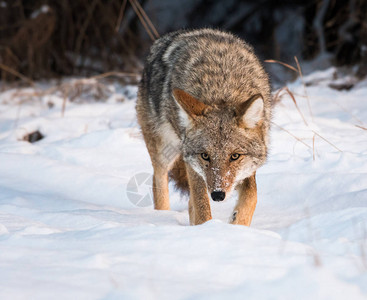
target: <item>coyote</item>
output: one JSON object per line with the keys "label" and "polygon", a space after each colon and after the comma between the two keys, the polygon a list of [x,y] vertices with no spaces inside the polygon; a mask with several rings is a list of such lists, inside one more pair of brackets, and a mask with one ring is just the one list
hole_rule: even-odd
{"label": "coyote", "polygon": [[[159,210],[168,210],[170,206],[168,188],[169,177],[175,180],[178,188],[189,193],[189,212],[190,224],[194,225],[201,224],[211,219],[210,198],[215,201],[223,201],[234,188],[238,190],[239,197],[229,222],[235,224],[250,225],[257,201],[256,170],[266,161],[268,144],[268,135],[271,112],[271,92],[268,77],[250,45],[230,33],[209,29],[202,29],[190,31],[183,30],[167,34],[155,41],[146,60],[139,88],[136,108],[138,121],[154,168],[153,185],[154,207]],[[171,154],[167,156],[167,149],[176,149]]]}

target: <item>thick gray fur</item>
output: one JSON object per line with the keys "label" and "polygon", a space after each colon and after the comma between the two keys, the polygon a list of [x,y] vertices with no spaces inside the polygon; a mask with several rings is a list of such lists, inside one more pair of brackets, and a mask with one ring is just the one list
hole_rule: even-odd
{"label": "thick gray fur", "polygon": [[242,40],[229,33],[210,29],[201,29],[192,31],[177,31],[166,35],[155,41],[146,60],[145,66],[139,88],[139,100],[145,108],[151,108],[144,111],[145,122],[151,123],[152,130],[161,124],[168,121],[181,138],[184,133],[184,129],[178,121],[178,105],[172,95],[172,88],[179,88],[190,94],[206,104],[211,105],[235,106],[256,94],[261,94],[264,101],[264,129],[268,131],[271,114],[271,104],[270,87],[268,77],[251,46]]}

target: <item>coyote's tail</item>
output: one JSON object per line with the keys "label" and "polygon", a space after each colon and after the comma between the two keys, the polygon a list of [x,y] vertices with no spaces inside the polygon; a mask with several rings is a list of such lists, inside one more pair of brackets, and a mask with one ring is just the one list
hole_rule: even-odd
{"label": "coyote's tail", "polygon": [[186,172],[186,167],[182,157],[181,155],[178,160],[175,163],[172,169],[169,173],[169,177],[175,181],[176,188],[180,190],[183,193],[189,193],[189,187],[188,180]]}

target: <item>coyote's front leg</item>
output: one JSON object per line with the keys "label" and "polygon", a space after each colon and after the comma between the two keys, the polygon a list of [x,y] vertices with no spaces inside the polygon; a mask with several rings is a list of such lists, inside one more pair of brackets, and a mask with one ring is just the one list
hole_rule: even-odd
{"label": "coyote's front leg", "polygon": [[154,165],[153,186],[154,208],[158,210],[169,210],[170,208],[169,198],[168,183],[168,171],[160,166],[161,165]]}
{"label": "coyote's front leg", "polygon": [[192,225],[198,225],[203,223],[211,219],[212,219],[209,198],[207,194],[207,190],[206,185],[202,177],[195,172],[189,165],[186,165],[190,191],[189,209],[190,223]]}
{"label": "coyote's front leg", "polygon": [[250,177],[245,179],[238,187],[239,196],[238,201],[233,213],[231,224],[239,224],[243,225],[250,226],[253,215],[256,207],[257,201],[257,189],[256,182],[255,173]]}

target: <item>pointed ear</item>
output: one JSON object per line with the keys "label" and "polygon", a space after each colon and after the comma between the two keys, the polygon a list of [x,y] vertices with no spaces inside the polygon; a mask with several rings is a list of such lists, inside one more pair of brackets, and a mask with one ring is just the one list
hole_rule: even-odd
{"label": "pointed ear", "polygon": [[256,94],[248,99],[244,103],[240,104],[237,110],[237,114],[239,118],[239,120],[242,124],[244,126],[247,128],[254,128],[262,119],[263,121],[264,113],[264,102],[262,97],[260,94]]}
{"label": "pointed ear", "polygon": [[199,101],[194,97],[182,90],[178,89],[174,88],[176,89],[173,89],[173,95],[175,99],[188,115],[193,118],[204,115],[205,110],[209,107],[203,103]]}

